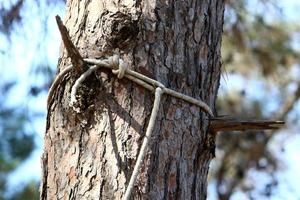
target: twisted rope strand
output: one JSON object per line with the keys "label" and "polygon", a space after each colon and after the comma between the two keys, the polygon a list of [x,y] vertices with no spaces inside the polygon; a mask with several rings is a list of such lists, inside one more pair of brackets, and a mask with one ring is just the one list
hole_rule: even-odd
{"label": "twisted rope strand", "polygon": [[128,67],[126,63],[124,63],[124,61],[120,59],[119,61],[119,65],[118,69],[112,69],[112,71],[116,76],[117,74],[118,79],[122,79],[124,76],[126,72]]}
{"label": "twisted rope strand", "polygon": [[63,77],[74,68],[72,67],[74,66],[70,65],[68,66],[61,71],[56,77],[53,82],[50,88],[49,89],[48,95],[47,98],[47,107],[49,107],[52,99],[54,95],[54,93],[56,90],[56,89],[60,83]]}
{"label": "twisted rope strand", "polygon": [[[165,87],[163,84],[158,81],[157,81],[146,76],[137,72],[133,71],[129,69],[127,69],[126,68],[125,77],[127,77],[126,75],[132,75],[131,80],[142,86],[144,86],[141,84],[134,80],[141,80],[143,81],[143,85],[146,81],[148,84],[148,86],[151,85],[165,89],[165,93],[177,98],[181,99],[185,101],[195,105],[199,107],[207,113],[212,117],[214,116],[213,112],[212,111],[208,105],[204,102],[200,100],[194,98],[175,91]],[[102,65],[103,61],[96,59],[85,59],[83,60],[89,64],[98,65]],[[104,66],[104,67],[112,69],[115,69],[111,66],[108,65]],[[146,88],[152,91],[154,91],[154,89]],[[133,79],[134,76],[137,79]]]}
{"label": "twisted rope strand", "polygon": [[79,112],[79,110],[74,107],[77,101],[76,97],[76,93],[81,83],[94,71],[100,67],[99,65],[95,65],[91,67],[86,71],[77,79],[72,87],[71,92],[71,97],[70,101],[69,106],[73,107],[73,109],[77,112]]}
{"label": "twisted rope strand", "polygon": [[147,150],[151,137],[154,127],[159,108],[161,97],[163,93],[163,89],[162,89],[159,87],[158,86],[155,90],[155,98],[149,122],[143,142],[133,171],[123,199],[125,200],[129,200],[135,183],[139,172],[141,167]]}
{"label": "twisted rope strand", "polygon": [[179,99],[181,99],[185,101],[195,105],[201,108],[205,111],[212,117],[214,116],[213,112],[212,111],[208,105],[204,102],[200,100],[198,100],[194,98],[181,93],[175,91],[168,88],[165,88],[165,93],[170,95]]}

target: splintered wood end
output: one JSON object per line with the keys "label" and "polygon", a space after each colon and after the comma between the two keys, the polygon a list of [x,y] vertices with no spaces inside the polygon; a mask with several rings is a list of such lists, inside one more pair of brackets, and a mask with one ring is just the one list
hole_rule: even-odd
{"label": "splintered wood end", "polygon": [[231,117],[225,116],[221,117],[216,117],[211,119],[210,128],[213,132],[228,131],[236,131],[257,130],[272,130],[281,128],[284,124],[284,122],[283,121],[261,120],[248,120],[236,119]]}

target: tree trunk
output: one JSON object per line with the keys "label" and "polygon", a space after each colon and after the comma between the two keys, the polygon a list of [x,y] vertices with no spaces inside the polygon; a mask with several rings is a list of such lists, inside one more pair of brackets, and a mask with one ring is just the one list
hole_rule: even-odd
{"label": "tree trunk", "polygon": [[[82,0],[80,1],[68,1],[65,22],[72,40],[84,58],[97,58],[119,53],[121,58],[126,61],[131,69],[151,77],[161,82],[167,87],[204,101],[213,109],[219,84],[221,62],[220,61],[220,49],[223,20],[224,2],[217,0],[206,1],[186,0],[182,1],[144,0],[134,1]],[[89,77],[80,88],[78,99],[80,103],[80,113],[76,113],[69,105],[70,91],[77,77],[71,73],[60,83],[48,111],[43,160],[43,179],[41,185],[41,199],[121,199],[124,195],[144,137],[153,104],[154,94],[125,78],[120,80],[108,70],[101,69]],[[150,146],[148,150],[132,194],[132,199],[206,199],[207,176],[209,165],[214,153],[214,137],[208,133],[209,116],[197,107],[169,96],[163,95]],[[66,55],[66,51],[62,49],[58,67],[60,71],[70,63]]]}

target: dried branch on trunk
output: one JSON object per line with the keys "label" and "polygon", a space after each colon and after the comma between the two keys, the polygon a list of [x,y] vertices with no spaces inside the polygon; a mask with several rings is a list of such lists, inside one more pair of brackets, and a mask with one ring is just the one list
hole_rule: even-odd
{"label": "dried branch on trunk", "polygon": [[72,42],[66,27],[64,25],[60,17],[57,14],[56,18],[57,24],[61,34],[62,39],[67,51],[68,55],[71,59],[71,61],[77,72],[82,72],[84,68],[84,62],[82,57],[79,52],[75,46]]}
{"label": "dried branch on trunk", "polygon": [[211,123],[210,127],[213,132],[226,131],[237,131],[256,130],[270,130],[277,129],[281,128],[284,123],[283,121],[279,121],[259,120],[245,120],[229,117],[223,116],[225,117],[216,117],[211,119]]}

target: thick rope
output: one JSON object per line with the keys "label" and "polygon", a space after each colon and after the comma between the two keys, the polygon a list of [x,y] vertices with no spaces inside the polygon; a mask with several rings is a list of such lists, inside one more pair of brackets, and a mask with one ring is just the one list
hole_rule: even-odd
{"label": "thick rope", "polygon": [[56,77],[53,82],[53,83],[50,88],[48,93],[47,102],[47,106],[49,106],[54,95],[54,93],[56,90],[61,81],[65,75],[73,69],[73,67],[74,66],[70,65],[68,66],[61,71]]}
{"label": "thick rope", "polygon": [[129,200],[135,183],[139,172],[143,162],[151,137],[155,123],[156,119],[159,109],[160,102],[163,91],[159,86],[155,91],[155,98],[151,114],[149,122],[143,142],[141,147],[140,152],[137,159],[128,185],[125,193],[124,200]]}
{"label": "thick rope", "polygon": [[[164,88],[166,87],[161,83],[144,75],[126,68],[125,76],[124,74],[124,76],[129,79],[133,81],[151,91],[155,91],[153,86],[163,88],[165,89],[165,93],[177,98],[181,99],[185,101],[195,105],[199,107],[211,116],[215,116],[214,115],[212,111],[208,105],[204,102],[200,100],[198,100],[194,98],[177,92],[168,88]],[[88,59],[84,59],[84,60],[87,64],[96,65],[100,65],[106,68],[114,69],[115,70],[116,68],[112,66],[107,62],[108,60]],[[130,75],[131,77],[130,78],[126,75]],[[145,84],[148,83],[147,85]]]}
{"label": "thick rope", "polygon": [[123,78],[124,76],[129,79],[147,89],[151,91],[154,91],[154,87],[149,84],[146,82],[131,75],[127,74],[124,73],[127,72],[127,64],[117,56],[114,56],[96,63],[99,65],[94,65],[91,67],[78,78],[75,82],[71,90],[71,99],[69,104],[78,114],[80,111],[76,106],[77,101],[76,97],[77,89],[78,91],[80,85],[91,73],[95,71],[100,67],[104,67],[112,69],[112,72],[117,75],[119,79]]}
{"label": "thick rope", "polygon": [[[96,71],[99,67],[103,67],[111,69],[114,74],[120,79],[124,77],[153,92],[155,91],[155,98],[149,122],[146,132],[136,163],[128,185],[125,193],[124,200],[129,200],[135,183],[141,166],[143,162],[148,146],[150,139],[155,123],[159,108],[161,97],[163,93],[167,94],[195,105],[203,110],[211,116],[214,116],[212,111],[206,103],[202,101],[167,88],[161,83],[144,75],[134,71],[130,70],[127,65],[117,54],[106,59],[101,60],[95,59],[83,59],[88,64],[93,65],[77,79],[71,90],[71,95],[70,106],[77,112],[79,112],[78,108],[75,107],[77,101],[76,96],[77,91],[80,85],[92,72]],[[73,68],[69,66],[60,73],[54,81],[50,89],[48,97],[48,104],[54,93],[54,89],[59,85],[60,80]]]}
{"label": "thick rope", "polygon": [[76,93],[81,83],[94,71],[101,66],[98,65],[95,65],[91,67],[78,78],[73,86],[71,90],[71,97],[69,105],[70,106],[78,113],[81,111],[77,108],[76,109],[76,105],[75,105],[77,101],[76,97]]}

